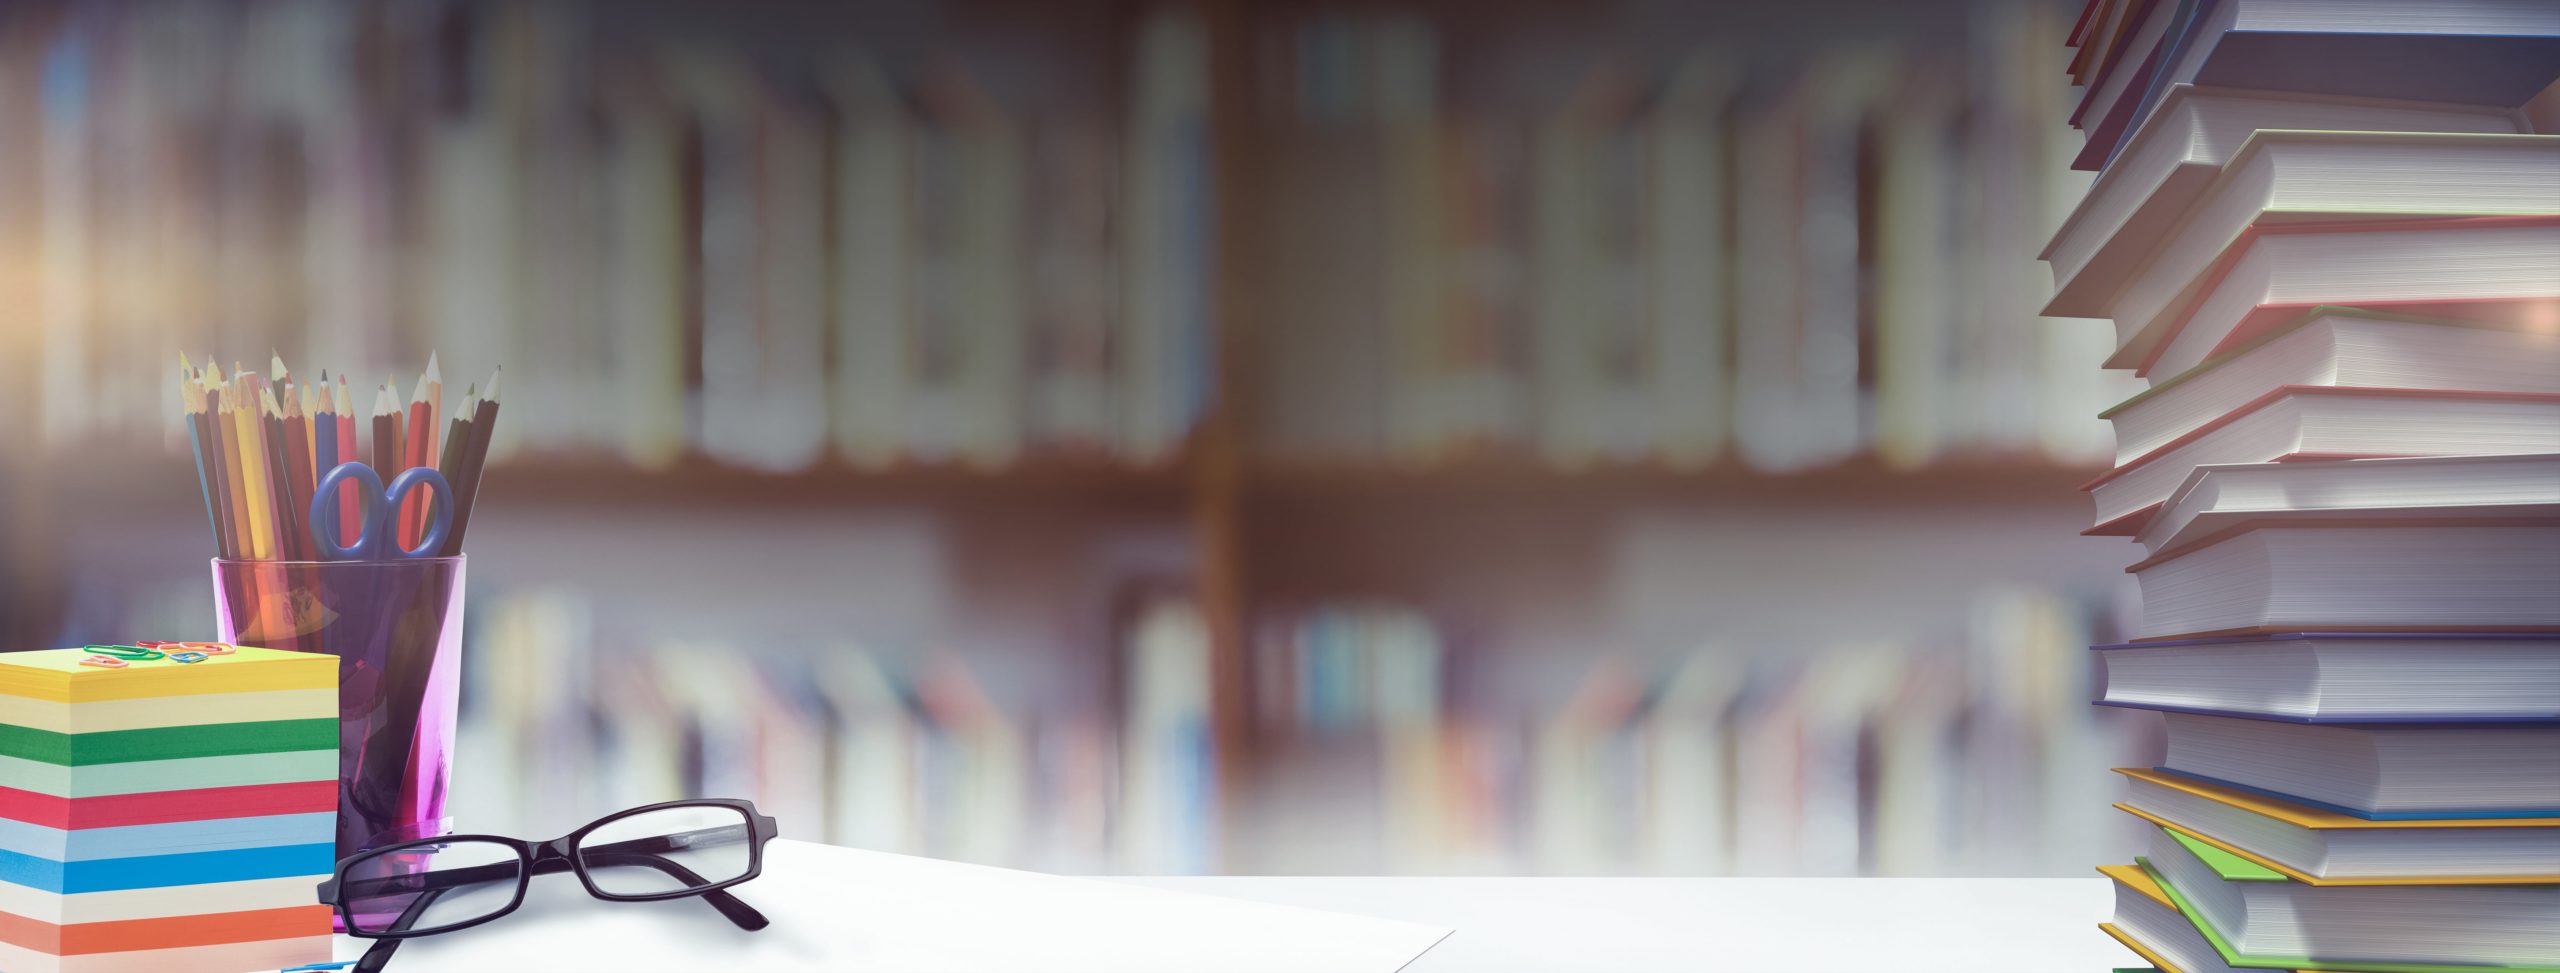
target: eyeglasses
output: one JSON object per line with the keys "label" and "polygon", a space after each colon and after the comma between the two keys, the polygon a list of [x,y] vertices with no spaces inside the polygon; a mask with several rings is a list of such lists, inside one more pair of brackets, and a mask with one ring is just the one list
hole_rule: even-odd
{"label": "eyeglasses", "polygon": [[769,923],[763,915],[723,889],[759,876],[762,848],[777,834],[776,819],[762,815],[746,800],[687,800],[650,805],[615,813],[552,841],[538,843],[486,834],[445,836],[367,850],[338,862],[331,879],[318,886],[319,899],[338,912],[347,935],[379,940],[354,967],[355,973],[376,973],[402,940],[457,931],[490,922],[520,907],[532,876],[570,870],[594,897],[614,901],[648,901],[701,896],[743,930],[760,930]]}

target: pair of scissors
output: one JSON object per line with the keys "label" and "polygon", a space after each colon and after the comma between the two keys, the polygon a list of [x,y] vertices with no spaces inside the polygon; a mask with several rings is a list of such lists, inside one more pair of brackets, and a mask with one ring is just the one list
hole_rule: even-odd
{"label": "pair of scissors", "polygon": [[[435,557],[442,547],[452,518],[451,487],[434,467],[413,467],[394,477],[387,490],[378,473],[365,463],[350,461],[333,468],[317,483],[309,518],[317,550],[324,561]],[[397,514],[410,493],[421,486],[431,487],[430,524],[416,548],[402,548],[398,539]],[[351,544],[342,544],[336,535],[338,522],[337,487],[353,479],[362,510],[358,520],[358,535]]]}

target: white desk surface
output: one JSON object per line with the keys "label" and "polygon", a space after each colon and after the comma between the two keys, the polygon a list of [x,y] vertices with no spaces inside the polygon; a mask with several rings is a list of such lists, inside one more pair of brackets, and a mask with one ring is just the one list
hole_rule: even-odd
{"label": "white desk surface", "polygon": [[1557,971],[1727,971],[1738,973],[2070,973],[2149,965],[2095,928],[2112,916],[2113,894],[2106,879],[2093,875],[2087,879],[1635,878],[1349,878],[1169,877],[1117,878],[1121,882],[1425,923],[1455,930],[1402,973],[1538,973]]}
{"label": "white desk surface", "polygon": [[[734,891],[774,920],[764,932],[743,933],[699,902],[612,903],[590,900],[567,874],[540,878],[522,910],[491,925],[405,944],[388,969],[402,973],[454,970],[985,970],[1390,970],[1419,952],[1402,973],[1526,973],[1530,971],[1852,971],[1866,973],[2101,971],[2140,963],[2094,927],[2112,912],[2105,879],[1820,879],[1123,877],[1092,882],[780,840],[769,846],[766,874]],[[338,959],[360,956],[369,942],[339,937]]]}

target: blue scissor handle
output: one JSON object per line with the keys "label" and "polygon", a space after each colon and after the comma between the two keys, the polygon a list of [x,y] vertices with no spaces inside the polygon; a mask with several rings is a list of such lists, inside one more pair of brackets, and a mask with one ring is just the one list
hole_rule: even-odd
{"label": "blue scissor handle", "polygon": [[[381,560],[393,557],[412,558],[433,556],[441,549],[452,520],[451,487],[438,471],[430,467],[413,467],[396,476],[386,490],[377,472],[365,463],[350,460],[327,472],[316,486],[310,517],[315,545],[323,560]],[[432,488],[429,527],[416,548],[402,548],[397,541],[396,513],[408,494],[422,485]],[[355,478],[360,506],[359,535],[353,544],[342,545],[337,537],[336,490],[348,478]]]}

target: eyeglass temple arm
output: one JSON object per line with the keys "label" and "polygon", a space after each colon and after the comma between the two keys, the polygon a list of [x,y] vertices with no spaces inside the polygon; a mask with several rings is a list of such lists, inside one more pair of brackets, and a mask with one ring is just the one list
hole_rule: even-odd
{"label": "eyeglass temple arm", "polygon": [[[697,874],[681,864],[654,854],[588,849],[584,852],[590,865],[639,865],[656,868],[687,887],[709,884]],[[700,895],[737,926],[745,931],[758,931],[769,925],[769,918],[725,890],[710,890]],[[566,868],[564,863],[543,871],[554,871]]]}
{"label": "eyeglass temple arm", "polygon": [[[448,889],[432,887],[412,901],[387,929],[392,932],[406,931],[422,918],[427,908]],[[375,942],[352,969],[351,973],[379,973],[399,946],[401,939],[382,939]]]}

